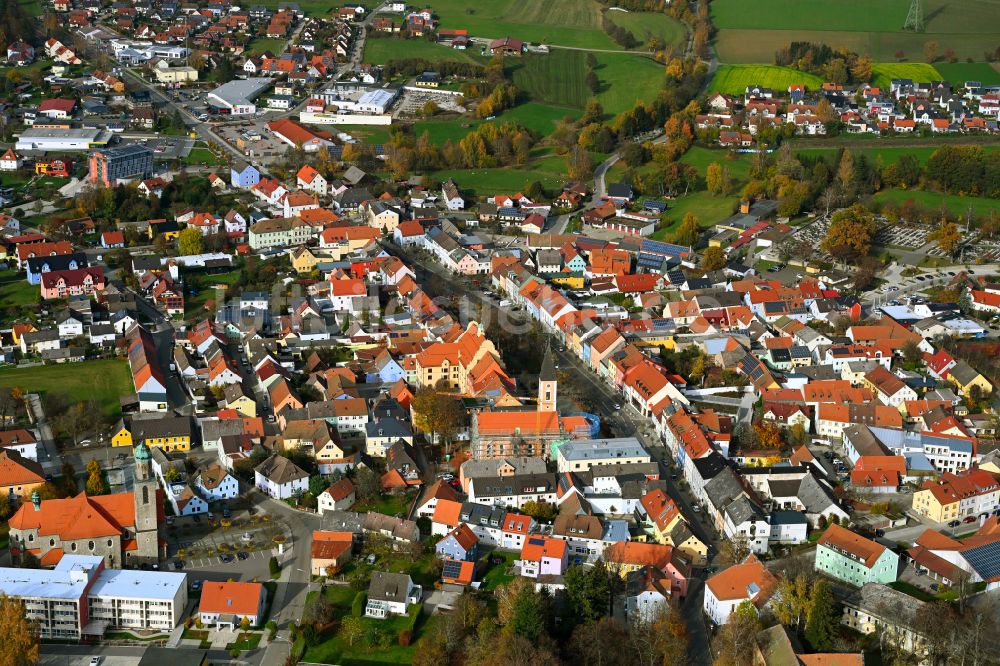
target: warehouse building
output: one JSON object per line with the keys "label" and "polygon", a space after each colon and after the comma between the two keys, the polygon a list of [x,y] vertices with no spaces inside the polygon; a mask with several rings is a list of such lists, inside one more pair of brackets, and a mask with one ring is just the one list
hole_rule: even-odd
{"label": "warehouse building", "polygon": [[233,115],[246,115],[255,113],[257,108],[253,101],[271,86],[272,81],[267,78],[257,77],[243,80],[237,79],[227,82],[207,94],[206,99],[213,113]]}
{"label": "warehouse building", "polygon": [[30,128],[23,131],[18,138],[15,147],[16,152],[28,151],[45,152],[88,151],[96,147],[106,146],[111,136],[110,132],[98,129],[80,128],[61,129],[57,128]]}

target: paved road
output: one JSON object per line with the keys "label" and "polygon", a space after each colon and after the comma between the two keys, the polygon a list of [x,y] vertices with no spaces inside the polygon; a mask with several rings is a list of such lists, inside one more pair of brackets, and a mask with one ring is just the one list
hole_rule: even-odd
{"label": "paved road", "polygon": [[39,434],[38,460],[46,474],[59,475],[62,462],[50,427],[45,414],[39,394],[32,393],[26,396],[31,413],[32,420]]}
{"label": "paved road", "polygon": [[[605,178],[607,171],[621,158],[620,153],[616,152],[610,156],[595,169],[594,178],[593,195],[591,201],[591,206],[595,206],[600,204],[606,195],[606,187]],[[652,140],[652,144],[661,144],[667,141],[666,135],[661,135]]]}

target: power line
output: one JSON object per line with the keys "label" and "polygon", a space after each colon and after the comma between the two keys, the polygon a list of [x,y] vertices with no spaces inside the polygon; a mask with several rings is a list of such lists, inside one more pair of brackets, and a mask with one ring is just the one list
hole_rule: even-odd
{"label": "power line", "polygon": [[911,0],[907,17],[904,23],[903,30],[910,30],[914,32],[924,32],[925,28],[924,16],[922,0]]}

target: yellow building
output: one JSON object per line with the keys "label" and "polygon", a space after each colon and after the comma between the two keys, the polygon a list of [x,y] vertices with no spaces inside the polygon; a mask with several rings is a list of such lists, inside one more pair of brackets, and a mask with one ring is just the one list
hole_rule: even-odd
{"label": "yellow building", "polygon": [[122,446],[133,447],[133,442],[132,434],[130,431],[125,425],[123,421],[119,420],[115,427],[111,439],[111,445],[114,447],[124,447]]}
{"label": "yellow building", "polygon": [[995,475],[986,469],[972,468],[959,473],[946,473],[936,480],[926,482],[924,488],[913,494],[912,508],[914,512],[937,522],[945,522],[989,512],[1000,500],[1000,483]]}
{"label": "yellow building", "polygon": [[189,452],[191,447],[191,422],[189,417],[183,416],[135,420],[131,423],[133,442],[144,442],[147,446],[159,448],[165,452]]}
{"label": "yellow building", "polygon": [[39,463],[23,457],[15,450],[0,450],[0,491],[7,497],[13,496],[23,499],[27,499],[35,489],[41,487],[45,482],[43,470]]}
{"label": "yellow building", "polygon": [[984,396],[991,392],[993,388],[992,384],[980,373],[964,361],[959,361],[948,373],[947,379],[955,383],[958,388],[959,394],[966,397],[973,386],[978,386]]}
{"label": "yellow building", "polygon": [[553,284],[563,286],[572,289],[579,290],[584,288],[584,277],[582,273],[565,272],[554,274],[548,277],[549,281]]}
{"label": "yellow building", "polygon": [[296,250],[292,255],[292,265],[295,271],[300,274],[310,273],[315,270],[319,262],[318,258],[307,248],[303,246]]}
{"label": "yellow building", "polygon": [[225,391],[226,407],[236,411],[245,417],[254,418],[257,416],[257,404],[254,398],[243,391],[241,385],[234,384],[227,387]]}

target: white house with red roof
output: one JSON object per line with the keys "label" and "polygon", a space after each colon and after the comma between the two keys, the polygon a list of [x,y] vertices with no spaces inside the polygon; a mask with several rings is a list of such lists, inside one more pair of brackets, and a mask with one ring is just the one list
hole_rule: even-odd
{"label": "white house with red roof", "polygon": [[0,171],[15,171],[21,167],[21,158],[15,153],[13,149],[7,149],[0,158]]}
{"label": "white house with red roof", "polygon": [[304,165],[297,174],[297,183],[298,187],[304,190],[308,190],[320,195],[326,195],[328,190],[328,183],[324,176],[318,172],[315,168],[309,165]]}

